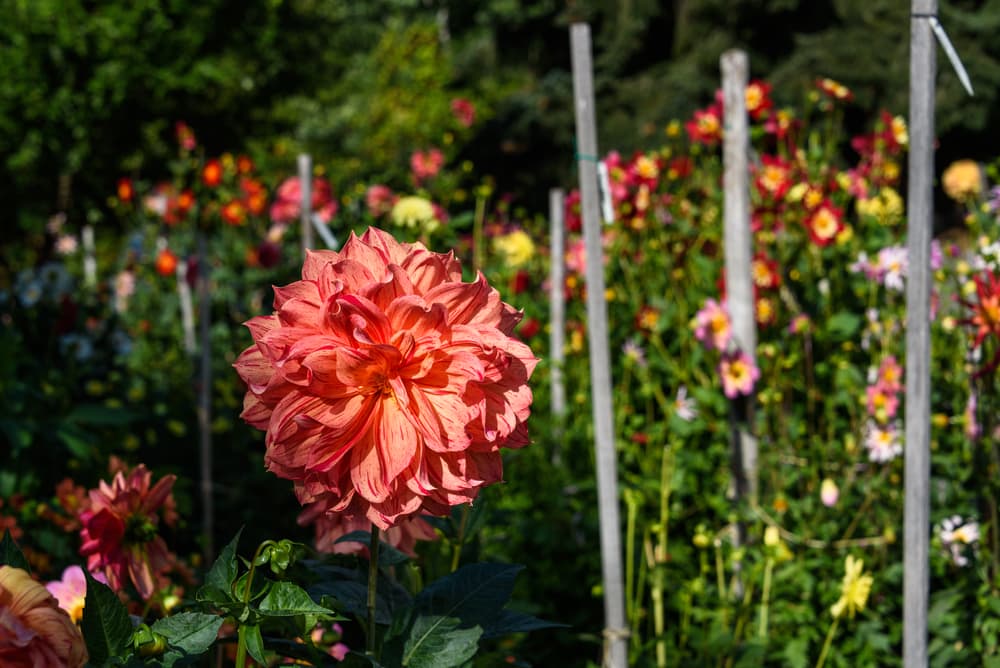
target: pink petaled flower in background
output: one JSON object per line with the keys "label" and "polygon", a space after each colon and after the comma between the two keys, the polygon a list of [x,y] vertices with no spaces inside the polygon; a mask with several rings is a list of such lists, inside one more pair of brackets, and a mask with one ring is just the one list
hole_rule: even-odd
{"label": "pink petaled flower in background", "polygon": [[720,104],[714,104],[703,110],[698,110],[694,112],[692,120],[685,123],[685,127],[691,142],[712,146],[718,144],[722,138],[722,109]]}
{"label": "pink petaled flower in background", "polygon": [[[301,183],[298,177],[290,177],[281,184],[278,189],[270,209],[270,216],[273,222],[286,224],[297,220],[301,214]],[[337,204],[330,185],[326,180],[317,177],[312,180],[311,191],[311,206],[313,213],[319,217],[324,223],[329,223],[337,211]]]}
{"label": "pink petaled flower in background", "polygon": [[720,304],[716,300],[709,298],[695,316],[693,325],[696,339],[702,342],[707,348],[725,351],[731,339],[731,323],[724,303]]}
{"label": "pink petaled flower in background", "polygon": [[381,184],[376,184],[369,187],[366,192],[365,199],[366,204],[369,214],[375,217],[380,217],[389,213],[392,209],[398,198],[388,186]]}
{"label": "pink petaled flower in background", "polygon": [[741,395],[748,396],[752,393],[755,383],[759,378],[760,372],[752,358],[744,352],[740,351],[732,353],[724,353],[719,366],[719,371],[723,384],[723,389],[725,396],[731,399]]}
{"label": "pink petaled flower in background", "polygon": [[[66,611],[74,622],[79,622],[82,618],[87,589],[84,571],[80,566],[72,565],[63,570],[61,579],[47,583],[46,588],[57,600],[60,608]],[[96,573],[93,577],[106,585],[106,578],[100,573]]]}
{"label": "pink petaled flower in background", "polygon": [[79,629],[43,585],[33,580],[27,571],[9,566],[0,566],[0,664],[5,668],[80,668],[86,664],[88,657],[86,645]]}
{"label": "pink petaled flower in background", "polygon": [[835,482],[829,478],[825,478],[821,484],[820,495],[821,501],[825,507],[834,507],[839,499],[839,489]]}
{"label": "pink petaled flower in background", "polygon": [[444,163],[444,157],[442,152],[438,148],[433,148],[426,151],[417,151],[412,154],[410,160],[411,171],[415,181],[421,182],[428,178],[432,178],[438,174]]}
{"label": "pink petaled flower in background", "polygon": [[103,573],[112,588],[119,589],[130,580],[143,600],[148,600],[155,591],[157,578],[173,566],[175,558],[168,550],[163,539],[158,533],[158,524],[161,517],[170,526],[177,520],[171,490],[177,476],[167,475],[151,487],[152,473],[141,464],[127,474],[119,470],[110,485],[101,480],[98,488],[90,490],[90,507],[81,514],[82,529],[80,554],[87,558],[87,568],[92,573]]}
{"label": "pink petaled flower in background", "polygon": [[533,396],[527,383],[537,361],[527,346],[510,336],[522,315],[504,302],[481,274],[473,283],[462,283],[460,266],[453,254],[433,253],[421,244],[400,244],[387,233],[371,227],[361,238],[352,235],[342,250],[309,252],[302,271],[302,280],[275,289],[275,314],[253,318],[247,324],[256,343],[241,354],[234,366],[248,386],[242,416],[249,424],[267,431],[265,463],[274,474],[293,481],[301,504],[326,504],[326,511],[366,517],[384,530],[415,514],[446,515],[452,506],[473,501],[481,487],[502,480],[501,447],[521,447],[528,443],[526,424]]}
{"label": "pink petaled flower in background", "polygon": [[461,125],[467,128],[473,124],[475,119],[475,108],[471,101],[463,98],[455,98],[451,100],[450,106],[452,113]]}
{"label": "pink petaled flower in background", "polygon": [[868,449],[870,461],[884,463],[892,460],[902,454],[903,447],[898,425],[894,423],[889,425],[883,426],[873,421],[869,421],[866,426],[866,433],[864,445]]}
{"label": "pink petaled flower in background", "polygon": [[[336,542],[339,538],[355,531],[370,532],[371,522],[364,516],[351,516],[337,512],[326,512],[328,507],[322,502],[307,505],[298,518],[298,523],[303,526],[312,523],[315,529],[315,549],[322,553],[355,554],[368,558],[368,545],[357,542]],[[420,517],[412,517],[400,521],[381,534],[381,540],[411,557],[416,557],[415,548],[417,540],[429,541],[438,539],[438,535],[430,524]]]}
{"label": "pink petaled flower in background", "polygon": [[900,392],[903,388],[902,383],[903,369],[894,356],[887,356],[881,363],[878,369],[878,383],[882,385],[892,392]]}

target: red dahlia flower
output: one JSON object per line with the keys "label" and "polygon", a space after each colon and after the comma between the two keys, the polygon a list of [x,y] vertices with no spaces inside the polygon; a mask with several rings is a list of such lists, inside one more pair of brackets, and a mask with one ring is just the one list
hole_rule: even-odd
{"label": "red dahlia flower", "polygon": [[359,238],[352,235],[342,250],[309,252],[302,271],[302,280],[275,289],[275,313],[247,321],[256,344],[244,351],[233,365],[248,386],[242,417],[253,426],[267,431],[265,463],[270,471],[293,482],[301,504],[325,503],[327,511],[367,517],[384,530],[417,513],[444,515],[451,506],[473,501],[480,487],[502,480],[501,446],[520,447],[528,443],[526,424],[533,395],[526,384],[537,362],[528,347],[510,336],[521,317],[480,275],[472,283],[462,283],[460,265],[452,254],[433,253],[420,244],[400,244],[385,232],[372,228]]}
{"label": "red dahlia flower", "polygon": [[[965,301],[964,305],[972,312],[969,317],[962,320],[962,324],[969,325],[974,329],[974,336],[973,347],[979,347],[988,336],[1000,337],[1000,278],[991,271],[987,269],[984,273],[973,278],[976,288],[977,302]],[[975,375],[981,376],[991,372],[1000,366],[1000,346],[987,363]]]}
{"label": "red dahlia flower", "polygon": [[170,525],[175,518],[171,490],[177,476],[172,475],[165,476],[154,486],[150,486],[152,474],[141,464],[129,473],[117,472],[110,486],[102,480],[98,488],[89,491],[91,505],[81,515],[82,528],[80,555],[87,557],[87,569],[93,573],[103,573],[112,589],[120,589],[127,580],[131,581],[142,598],[147,601],[155,591],[157,577],[173,566],[174,558],[157,532],[160,515]]}

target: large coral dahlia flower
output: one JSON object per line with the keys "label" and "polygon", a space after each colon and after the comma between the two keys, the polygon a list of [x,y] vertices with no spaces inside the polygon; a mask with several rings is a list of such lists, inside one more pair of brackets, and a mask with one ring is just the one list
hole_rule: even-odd
{"label": "large coral dahlia flower", "polygon": [[529,443],[525,424],[533,397],[527,383],[537,361],[527,346],[510,336],[521,315],[502,300],[481,274],[471,283],[462,282],[459,263],[452,254],[433,253],[420,244],[400,244],[385,232],[372,228],[359,237],[352,235],[341,251],[310,251],[303,266],[302,280],[275,289],[274,314],[246,322],[256,343],[241,354],[234,366],[248,386],[242,416],[249,424],[266,431],[266,467],[277,475],[293,481],[301,504],[325,503],[327,511],[367,517],[383,530],[416,513],[447,514],[451,506],[472,501],[482,486],[502,480],[501,446],[520,447]]}

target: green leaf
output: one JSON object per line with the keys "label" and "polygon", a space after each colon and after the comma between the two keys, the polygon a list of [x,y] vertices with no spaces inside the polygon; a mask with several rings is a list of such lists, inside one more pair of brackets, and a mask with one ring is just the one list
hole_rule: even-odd
{"label": "green leaf", "polygon": [[552,622],[537,618],[531,615],[511,610],[504,609],[495,614],[483,628],[483,639],[498,637],[514,633],[528,632],[546,628],[569,627],[565,624]]}
{"label": "green leaf", "polygon": [[517,573],[524,568],[520,565],[485,563],[476,563],[463,566],[456,571],[428,585],[417,597],[414,605],[419,613],[459,618],[467,625],[477,624],[485,628],[505,606],[510,599]]}
{"label": "green leaf", "polygon": [[171,647],[179,649],[190,655],[198,655],[207,651],[215,640],[224,619],[217,615],[193,612],[186,612],[158,620],[151,627],[153,631],[162,635],[167,639]]}
{"label": "green leaf", "polygon": [[264,653],[263,641],[259,625],[243,625],[240,629],[244,631],[247,650],[251,657],[260,664],[266,665]]}
{"label": "green leaf", "polygon": [[285,581],[278,581],[273,584],[258,606],[259,611],[263,614],[271,616],[293,616],[301,614],[321,614],[334,615],[334,611],[328,609],[314,602],[306,591],[293,583]]}
{"label": "green leaf", "polygon": [[827,330],[835,340],[849,340],[858,330],[861,323],[861,317],[856,314],[846,311],[842,311],[831,316],[827,323]]}
{"label": "green leaf", "polygon": [[128,424],[136,418],[134,414],[120,408],[113,408],[98,404],[86,404],[75,407],[66,417],[67,421],[92,425],[109,426],[119,426]]}
{"label": "green leaf", "polygon": [[412,668],[452,668],[460,665],[475,655],[482,629],[477,626],[465,629],[458,628],[462,621],[453,617],[431,615],[418,617],[414,622],[409,636],[404,645],[402,665]]}
{"label": "green leaf", "polygon": [[81,627],[90,657],[90,662],[95,665],[104,665],[110,658],[122,656],[128,649],[133,631],[133,627],[126,608],[116,594],[107,586],[97,581],[84,569],[87,586],[87,590],[81,623]]}
{"label": "green leaf", "polygon": [[239,541],[243,528],[241,527],[231,541],[222,551],[206,575],[204,585],[198,592],[196,598],[200,601],[221,602],[232,600],[232,585],[237,576],[238,570],[238,563],[236,553]]}
{"label": "green leaf", "polygon": [[22,569],[30,573],[31,571],[30,566],[25,556],[10,535],[9,530],[5,529],[3,537],[0,541],[0,565],[6,565]]}
{"label": "green leaf", "polygon": [[[385,542],[380,540],[379,545],[379,567],[389,567],[408,561],[409,557],[404,553]],[[334,543],[349,542],[361,543],[366,546],[370,546],[370,532],[361,530],[357,530],[344,535],[337,539]]]}

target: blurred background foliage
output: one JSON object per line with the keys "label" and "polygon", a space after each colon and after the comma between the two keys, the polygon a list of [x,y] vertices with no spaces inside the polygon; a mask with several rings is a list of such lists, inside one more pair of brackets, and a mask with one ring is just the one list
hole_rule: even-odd
{"label": "blurred background foliage", "polygon": [[[330,166],[331,176],[380,181],[405,173],[405,154],[435,142],[452,96],[473,98],[483,119],[470,137],[453,137],[463,157],[487,168],[502,190],[513,191],[540,210],[550,185],[571,182],[573,126],[567,24],[583,19],[593,25],[601,144],[627,150],[656,145],[668,120],[686,117],[717,88],[719,53],[734,46],[749,50],[753,76],[772,80],[776,91],[801,91],[809,79],[825,75],[844,82],[855,92],[858,128],[881,106],[905,114],[908,79],[908,3],[889,0],[696,0],[609,2],[605,0],[493,0],[471,3],[455,0],[380,0],[358,3],[329,0],[109,0],[0,0],[0,157],[0,198],[5,208],[4,239],[39,230],[53,212],[65,210],[72,221],[104,219],[108,192],[119,175],[165,164],[173,122],[182,119],[195,128],[208,151],[257,147],[290,165],[296,151],[305,149]],[[937,127],[946,151],[974,158],[996,155],[1000,136],[988,130],[999,122],[1000,44],[992,38],[1000,21],[998,0],[948,0],[939,12],[969,71],[978,94],[968,99],[942,54],[939,59]],[[940,165],[957,156],[941,155]]]}

